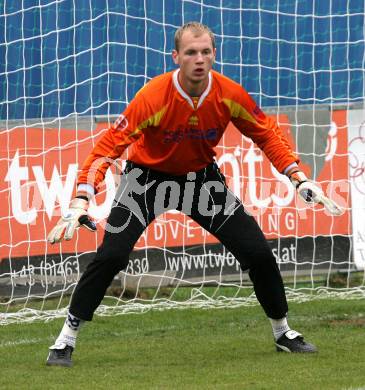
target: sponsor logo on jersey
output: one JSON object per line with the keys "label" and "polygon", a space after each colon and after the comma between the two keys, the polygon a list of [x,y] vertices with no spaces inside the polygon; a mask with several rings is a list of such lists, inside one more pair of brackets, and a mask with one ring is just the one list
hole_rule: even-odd
{"label": "sponsor logo on jersey", "polygon": [[213,128],[205,130],[205,129],[188,128],[182,129],[181,128],[176,130],[164,130],[164,136],[163,143],[179,143],[184,140],[218,140],[218,128]]}

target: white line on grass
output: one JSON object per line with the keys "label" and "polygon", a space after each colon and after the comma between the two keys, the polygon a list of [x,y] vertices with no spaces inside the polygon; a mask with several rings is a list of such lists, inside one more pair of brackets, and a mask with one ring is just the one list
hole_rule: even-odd
{"label": "white line on grass", "polygon": [[45,341],[48,338],[37,338],[39,339],[33,338],[35,339],[22,339],[14,341],[10,341],[2,342],[0,344],[0,348],[5,347],[11,347],[19,345],[22,345],[33,344]]}

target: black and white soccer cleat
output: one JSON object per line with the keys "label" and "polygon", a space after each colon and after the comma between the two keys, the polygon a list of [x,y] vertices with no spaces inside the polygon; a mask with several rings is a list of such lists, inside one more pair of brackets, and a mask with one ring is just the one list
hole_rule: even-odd
{"label": "black and white soccer cleat", "polygon": [[51,366],[56,366],[71,367],[72,363],[71,356],[74,349],[74,348],[68,345],[64,344],[59,344],[61,345],[55,345],[49,348],[49,354],[47,358],[46,365]]}
{"label": "black and white soccer cleat", "polygon": [[316,347],[309,343],[305,342],[303,336],[299,333],[293,330],[290,330],[285,333],[275,342],[277,352],[282,352],[305,353],[311,353],[318,352]]}

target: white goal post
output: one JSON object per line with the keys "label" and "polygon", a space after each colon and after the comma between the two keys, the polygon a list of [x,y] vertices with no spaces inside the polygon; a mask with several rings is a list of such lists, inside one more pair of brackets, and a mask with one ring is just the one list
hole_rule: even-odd
{"label": "white goal post", "polygon": [[[120,169],[108,170],[104,189],[90,208],[91,215],[99,222],[97,234],[79,231],[73,241],[54,246],[47,244],[45,237],[73,196],[78,169],[93,145],[143,85],[154,76],[175,68],[171,59],[174,31],[184,22],[198,20],[208,25],[216,35],[217,57],[215,68],[245,86],[265,112],[276,119],[301,159],[303,170],[346,210],[341,217],[328,216],[320,207],[311,209],[296,199],[287,179],[277,173],[260,151],[230,125],[217,148],[217,162],[227,177],[229,186],[257,219],[267,238],[284,277],[289,299],[304,300],[333,295],[348,298],[364,297],[365,231],[365,161],[363,145],[365,141],[365,2],[306,1],[180,0],[161,0],[159,8],[149,1],[81,1],[52,0],[33,2],[13,2],[5,0],[0,11],[0,74],[1,84],[0,95],[0,324],[63,316],[76,283],[101,241],[104,223],[116,190]],[[247,274],[240,271],[237,261],[216,239],[183,214],[170,212],[155,220],[135,246],[127,270],[116,277],[109,292],[110,297],[98,308],[98,313],[106,315],[145,311],[151,308],[226,307],[257,304]]]}

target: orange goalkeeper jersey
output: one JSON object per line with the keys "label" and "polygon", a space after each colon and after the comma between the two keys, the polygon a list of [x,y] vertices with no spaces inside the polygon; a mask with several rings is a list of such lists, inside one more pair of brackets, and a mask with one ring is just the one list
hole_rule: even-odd
{"label": "orange goalkeeper jersey", "polygon": [[210,71],[208,86],[196,102],[183,90],[178,81],[179,69],[153,78],[140,90],[117,121],[111,126],[97,143],[85,161],[78,179],[78,184],[91,184],[97,192],[97,185],[104,179],[106,171],[113,160],[122,155],[126,148],[130,146],[128,159],[143,166],[174,175],[181,175],[202,169],[214,160],[215,153],[214,148],[219,142],[230,120],[246,136],[252,139],[266,155],[279,172],[298,160],[276,122],[264,114],[241,85],[215,71]]}

